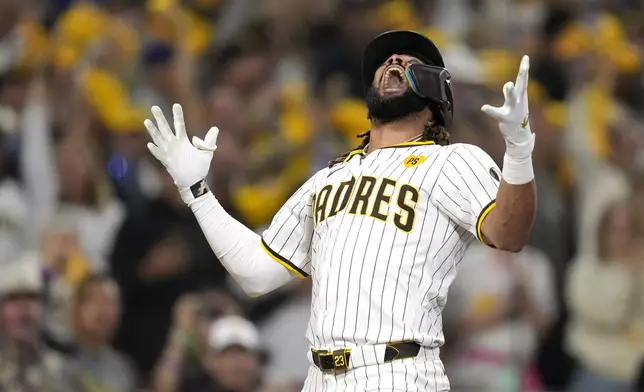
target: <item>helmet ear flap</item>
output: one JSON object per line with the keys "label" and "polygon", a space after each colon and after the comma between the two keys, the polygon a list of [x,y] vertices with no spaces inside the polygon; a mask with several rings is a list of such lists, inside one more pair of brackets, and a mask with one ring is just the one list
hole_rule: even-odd
{"label": "helmet ear flap", "polygon": [[433,116],[433,121],[437,124],[442,126],[446,129],[450,129],[453,119],[453,113],[450,109],[444,108],[439,105],[435,102],[429,101],[428,106]]}
{"label": "helmet ear flap", "polygon": [[446,129],[450,129],[453,123],[454,105],[453,95],[450,81],[448,80],[444,83],[446,84],[445,89],[447,100],[447,106],[441,108],[441,113],[444,117],[444,121],[443,125]]}

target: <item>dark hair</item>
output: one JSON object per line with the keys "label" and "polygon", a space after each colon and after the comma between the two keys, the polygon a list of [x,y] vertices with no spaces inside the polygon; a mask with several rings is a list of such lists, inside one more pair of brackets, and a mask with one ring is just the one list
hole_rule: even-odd
{"label": "dark hair", "polygon": [[[432,122],[429,122],[425,125],[423,133],[419,141],[434,141],[436,144],[444,146],[449,144],[450,134],[444,126],[436,124]],[[344,161],[352,152],[362,150],[370,143],[370,130],[357,135],[358,138],[362,138],[362,142],[355,148],[346,152],[333,160],[329,162],[329,168]]]}

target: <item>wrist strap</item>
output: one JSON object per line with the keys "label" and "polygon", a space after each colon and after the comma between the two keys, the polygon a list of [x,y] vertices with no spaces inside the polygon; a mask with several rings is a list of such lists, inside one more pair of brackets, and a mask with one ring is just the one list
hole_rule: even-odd
{"label": "wrist strap", "polygon": [[202,196],[206,194],[211,191],[210,190],[204,178],[188,188],[180,189],[179,191],[183,201],[189,206],[193,201]]}
{"label": "wrist strap", "polygon": [[[504,161],[502,175],[506,183],[513,185],[522,185],[531,182],[534,178],[534,171],[531,159],[535,144],[535,135],[531,132],[529,139],[520,143],[516,143],[506,138],[506,152],[504,156]],[[530,133],[529,124],[526,128]]]}
{"label": "wrist strap", "polygon": [[508,184],[515,185],[522,185],[531,182],[534,178],[534,171],[530,154],[527,158],[520,159],[518,160],[511,157],[506,153],[504,157],[504,161],[502,173],[503,178]]}

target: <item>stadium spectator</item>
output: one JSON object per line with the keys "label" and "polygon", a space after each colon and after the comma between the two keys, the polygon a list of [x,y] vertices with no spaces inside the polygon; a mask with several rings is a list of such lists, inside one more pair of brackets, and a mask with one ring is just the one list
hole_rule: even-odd
{"label": "stadium spectator", "polygon": [[102,164],[98,161],[98,157],[91,147],[74,138],[67,137],[59,142],[57,149],[58,174],[60,189],[60,202],[58,214],[68,221],[73,225],[79,239],[80,248],[87,258],[90,270],[97,273],[108,271],[108,264],[110,253],[120,226],[125,216],[125,211],[120,201],[116,199]]}
{"label": "stadium spectator", "polygon": [[46,296],[46,305],[44,315],[44,333],[49,345],[59,351],[67,353],[73,348],[74,335],[72,322],[74,293],[78,286],[91,272],[86,259],[81,251],[75,228],[68,220],[58,216],[50,225],[45,233],[40,250],[36,255],[41,262],[45,278]]}
{"label": "stadium spectator", "polygon": [[199,292],[200,303],[195,334],[197,338],[198,348],[203,348],[207,346],[210,327],[213,321],[221,317],[234,315],[243,316],[245,312],[242,305],[229,291],[222,288],[213,287],[209,287]]}
{"label": "stadium spectator", "polygon": [[111,278],[99,275],[90,275],[79,286],[74,297],[73,312],[75,339],[75,349],[66,368],[66,376],[72,391],[85,392],[95,391],[116,392],[135,392],[138,387],[137,373],[131,362],[120,353],[110,347],[111,340],[118,324],[120,315],[120,301],[118,287]]}
{"label": "stadium spectator", "polygon": [[174,307],[172,324],[163,348],[154,367],[150,384],[155,392],[172,392],[179,391],[184,380],[192,374],[202,374],[202,367],[200,366],[199,355],[193,344],[198,341],[204,347],[208,340],[209,328],[212,321],[207,322],[205,329],[205,336],[200,336],[199,310],[202,306],[200,297],[193,294],[185,294],[176,303]]}
{"label": "stadium spectator", "polygon": [[579,369],[571,390],[575,392],[616,391],[631,391],[644,359],[644,346],[642,320],[644,316],[642,283],[644,279],[644,238],[641,225],[637,221],[630,200],[618,199],[600,211],[599,229],[596,236],[598,252],[594,254],[580,254],[572,264],[569,275],[568,299],[572,317],[567,344],[572,355],[578,360]]}
{"label": "stadium spectator", "polygon": [[112,272],[122,291],[123,317],[115,343],[120,350],[131,356],[146,377],[162,350],[171,325],[172,306],[181,295],[198,290],[205,283],[224,284],[226,279],[223,268],[213,254],[190,210],[183,203],[165,169],[161,167],[158,174],[162,181],[162,190],[159,196],[150,202],[144,211],[128,218],[119,232],[112,258]]}
{"label": "stadium spectator", "polygon": [[37,258],[27,256],[3,265],[0,271],[0,389],[9,392],[20,392],[28,390],[47,392],[59,392],[68,391],[69,385],[65,384],[65,359],[47,347],[41,337],[44,298],[42,269]]}
{"label": "stadium spectator", "polygon": [[260,387],[261,375],[260,337],[254,325],[249,321],[237,315],[224,315],[210,323],[203,349],[199,350],[197,363],[191,362],[189,347],[190,339],[196,325],[198,307],[195,297],[186,297],[181,300],[176,309],[176,322],[156,369],[153,385],[155,392],[255,392]]}
{"label": "stadium spectator", "polygon": [[252,323],[238,316],[225,316],[213,322],[210,328],[207,347],[202,358],[203,373],[185,379],[179,391],[184,392],[193,391],[198,392],[254,392],[261,386],[261,372],[260,339],[258,332]]}
{"label": "stadium spectator", "polygon": [[539,387],[534,366],[536,350],[540,341],[548,331],[555,314],[554,287],[553,273],[548,259],[539,251],[529,248],[516,255],[491,249],[479,244],[472,244],[461,263],[461,271],[450,289],[450,297],[445,310],[445,323],[450,343],[445,359],[445,368],[452,378],[453,391],[537,391]]}

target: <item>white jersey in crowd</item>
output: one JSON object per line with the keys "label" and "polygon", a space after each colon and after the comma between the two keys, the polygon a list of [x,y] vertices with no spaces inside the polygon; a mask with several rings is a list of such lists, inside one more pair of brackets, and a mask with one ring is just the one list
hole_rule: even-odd
{"label": "white jersey in crowd", "polygon": [[[391,342],[416,341],[423,347],[417,358],[393,361],[383,366],[391,370],[385,381],[379,369],[355,369],[353,375],[324,375],[312,366],[305,390],[370,390],[381,382],[406,383],[400,390],[448,390],[449,386],[438,357],[438,349],[444,342],[441,313],[445,305],[449,286],[455,278],[459,263],[472,239],[481,238],[481,222],[494,206],[501,175],[495,162],[477,146],[463,144],[439,146],[431,142],[409,142],[376,150],[365,155],[362,151],[353,151],[344,162],[319,171],[286,202],[262,236],[262,245],[271,257],[302,278],[310,276],[313,282],[311,313],[307,336],[312,347],[318,349],[333,349],[387,344]],[[375,371],[373,385],[361,380]]]}

